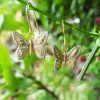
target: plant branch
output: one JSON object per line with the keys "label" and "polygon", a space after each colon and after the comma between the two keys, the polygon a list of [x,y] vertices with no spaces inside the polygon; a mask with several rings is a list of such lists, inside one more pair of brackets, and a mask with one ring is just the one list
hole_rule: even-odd
{"label": "plant branch", "polygon": [[24,76],[32,80],[34,80],[35,83],[42,89],[43,89],[53,96],[55,99],[56,100],[58,100],[58,96],[52,91],[48,89],[45,85],[41,83],[42,82],[38,80],[34,77],[29,75],[27,75],[23,73]]}
{"label": "plant branch", "polygon": [[[86,72],[89,67],[91,60],[92,62],[93,57],[98,49],[99,47],[97,43],[96,41],[96,43],[88,57],[84,65],[83,66],[81,71],[78,77],[78,80],[82,80]],[[97,39],[97,41],[98,41],[98,40]]]}
{"label": "plant branch", "polygon": [[[43,11],[35,7],[30,3],[29,2],[29,6],[30,10],[33,10],[38,12],[49,17],[50,18],[55,21],[57,21],[61,24],[63,19],[60,19],[56,17],[53,15],[52,15],[49,13],[45,11]],[[65,21],[64,20],[64,24],[68,26],[69,28],[73,28],[72,29],[77,31],[83,34],[90,36],[96,37],[100,36],[99,34],[92,34],[92,33],[81,29],[77,27],[76,26],[69,23]],[[18,0],[19,2],[25,5],[27,5],[27,2],[23,0]]]}

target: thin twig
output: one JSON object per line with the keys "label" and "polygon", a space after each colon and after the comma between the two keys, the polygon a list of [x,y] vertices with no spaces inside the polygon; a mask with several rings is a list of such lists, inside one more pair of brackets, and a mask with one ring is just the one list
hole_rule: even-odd
{"label": "thin twig", "polygon": [[[74,30],[75,30],[80,33],[90,36],[96,37],[100,36],[100,35],[96,33],[94,34],[92,34],[92,33],[81,29],[76,26],[65,21],[64,20],[64,24],[68,26],[68,27],[73,29]],[[45,11],[43,11],[35,7],[30,3],[29,8],[30,6],[30,10],[33,10],[38,12],[49,17],[50,18],[55,21],[58,21],[61,25],[62,21],[63,20],[65,19],[62,19],[60,17],[60,19],[56,17],[55,16],[50,14]],[[23,0],[18,0],[19,2],[25,5],[27,5],[27,2]]]}
{"label": "thin twig", "polygon": [[47,88],[43,83],[40,83],[42,82],[38,80],[34,77],[29,75],[27,75],[23,73],[24,76],[32,80],[34,80],[34,82],[38,85],[39,85],[40,88],[43,89],[50,94],[56,99],[54,100],[58,100],[58,96],[52,91]]}

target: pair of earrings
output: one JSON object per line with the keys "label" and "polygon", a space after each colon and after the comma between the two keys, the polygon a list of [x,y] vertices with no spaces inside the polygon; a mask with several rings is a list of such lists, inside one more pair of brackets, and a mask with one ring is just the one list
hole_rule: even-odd
{"label": "pair of earrings", "polygon": [[[17,55],[19,60],[23,59],[28,51],[30,54],[33,53],[34,50],[38,58],[42,59],[45,58],[46,52],[45,47],[48,37],[48,33],[47,31],[42,33],[41,34],[40,31],[39,32],[40,34],[39,34],[36,36],[32,38],[31,38],[29,42],[24,39],[21,34],[17,32],[13,32],[13,37],[18,47],[17,50]],[[73,68],[77,65],[77,57],[79,56],[80,50],[80,46],[76,46],[71,49],[67,54],[66,51],[66,42],[65,38],[64,25],[63,21],[62,20],[62,25],[64,36],[64,44],[63,53],[55,44],[53,47],[55,58],[56,58],[54,66],[56,70],[59,70],[63,62],[64,62],[65,66],[67,64],[69,67],[70,65],[72,69]],[[28,11],[28,6],[26,12],[27,13],[27,17],[30,29],[31,30],[32,30],[31,25],[29,20]],[[37,25],[36,16],[35,19],[35,20],[38,31],[39,29],[38,24]],[[35,13],[33,14],[35,15]]]}
{"label": "pair of earrings", "polygon": [[[34,50],[38,58],[42,59],[45,58],[46,52],[45,47],[48,37],[48,32],[46,31],[42,33],[39,31],[39,29],[36,19],[35,13],[34,11],[35,22],[38,30],[40,34],[36,35],[35,36],[31,38],[29,42],[25,39],[23,37],[19,32],[13,32],[13,38],[16,43],[18,47],[17,48],[17,55],[19,60],[22,60],[25,56],[27,53],[28,51],[31,55],[32,54]],[[26,13],[29,26],[29,33],[33,32],[32,31],[31,24],[30,24],[28,11],[29,7],[29,2],[26,7]]]}
{"label": "pair of earrings", "polygon": [[54,65],[56,71],[57,69],[57,72],[60,68],[63,62],[66,67],[66,63],[67,65],[68,66],[72,68],[75,68],[77,64],[77,59],[79,55],[80,51],[80,46],[78,45],[79,46],[74,46],[67,54],[66,51],[67,49],[65,36],[64,27],[64,23],[62,20],[62,24],[64,39],[63,52],[55,45],[53,46],[54,54],[56,59]]}

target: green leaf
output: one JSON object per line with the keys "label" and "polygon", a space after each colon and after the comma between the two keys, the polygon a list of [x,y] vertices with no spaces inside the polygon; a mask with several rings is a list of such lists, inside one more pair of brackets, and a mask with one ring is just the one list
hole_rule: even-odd
{"label": "green leaf", "polygon": [[12,88],[14,84],[13,85],[14,81],[14,76],[12,70],[11,71],[12,65],[10,60],[10,56],[8,51],[1,43],[0,46],[0,50],[1,48],[0,55],[0,66],[2,70],[0,71],[2,71],[2,75],[4,79],[7,86]]}
{"label": "green leaf", "polygon": [[32,70],[34,66],[33,66],[35,62],[37,59],[35,55],[34,56],[34,52],[32,55],[28,55],[30,54],[26,55],[26,56],[23,61],[25,66],[25,70],[28,74],[31,70],[32,72]]}

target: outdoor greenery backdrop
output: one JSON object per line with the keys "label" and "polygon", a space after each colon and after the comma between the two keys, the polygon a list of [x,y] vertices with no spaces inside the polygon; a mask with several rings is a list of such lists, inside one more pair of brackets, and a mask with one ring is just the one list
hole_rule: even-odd
{"label": "outdoor greenery backdrop", "polygon": [[[41,60],[36,57],[35,53],[31,55],[27,55],[23,60],[24,61],[20,61],[17,59],[16,50],[17,47],[12,38],[12,32],[14,31],[18,31],[23,35],[25,39],[29,40],[30,37],[27,34],[29,30],[29,27],[28,22],[26,16],[26,7],[20,2],[16,0],[0,0],[0,100],[14,100],[16,97],[16,100],[72,100],[99,100],[100,98],[100,52],[99,48],[93,59],[85,75],[83,80],[80,81],[76,78],[78,75],[89,54],[94,46],[97,39],[97,37],[91,37],[91,36],[87,34],[83,34],[79,31],[73,30],[74,29],[65,25],[66,40],[67,42],[68,50],[70,50],[73,46],[77,45],[81,45],[81,50],[79,58],[78,57],[79,62],[79,66],[75,69],[74,68],[75,74],[75,75],[73,75],[74,73],[67,68],[69,67],[62,66],[60,70],[57,73],[54,69],[54,64],[55,58],[52,53],[52,49],[48,47],[47,50],[47,54],[45,58],[46,59]],[[45,12],[58,18],[59,19],[63,19],[68,22],[74,25],[80,29],[93,33],[98,33],[99,35],[100,23],[100,0],[31,0],[30,2],[37,8]],[[50,18],[41,13],[37,12],[36,13],[37,19],[40,29],[44,31],[47,30],[49,34],[48,43],[47,45],[56,45],[61,49],[62,49],[63,41],[62,26],[57,21]],[[34,24],[34,18],[32,13],[30,14],[31,22],[32,26],[33,24],[33,30],[35,33],[36,29],[36,28]],[[32,9],[30,12],[33,12]]]}

